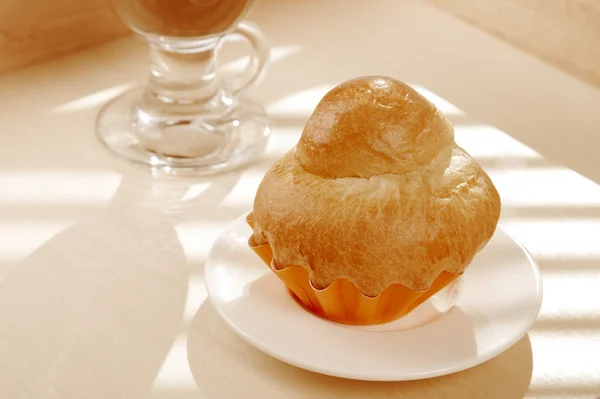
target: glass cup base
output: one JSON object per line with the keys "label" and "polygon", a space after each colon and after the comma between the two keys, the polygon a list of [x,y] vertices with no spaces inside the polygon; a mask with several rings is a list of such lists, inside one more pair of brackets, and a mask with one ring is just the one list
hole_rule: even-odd
{"label": "glass cup base", "polygon": [[259,104],[251,100],[243,98],[237,99],[218,115],[207,114],[163,117],[143,113],[138,106],[144,92],[144,88],[137,88],[126,92],[105,105],[100,112],[96,121],[96,134],[102,144],[119,157],[140,165],[169,174],[177,174],[208,175],[227,172],[244,166],[264,154],[270,133],[268,119],[264,108]]}

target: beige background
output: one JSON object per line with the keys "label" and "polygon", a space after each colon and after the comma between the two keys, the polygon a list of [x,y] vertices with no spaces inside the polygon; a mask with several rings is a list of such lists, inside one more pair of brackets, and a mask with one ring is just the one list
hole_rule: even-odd
{"label": "beige background", "polygon": [[[426,0],[484,30],[600,88],[600,3],[595,0],[495,0],[480,1],[459,0]],[[108,0],[6,0],[0,3],[0,72],[6,71],[94,45],[125,35],[127,31],[108,9]],[[364,7],[371,2],[376,8],[378,0],[349,0],[349,4],[363,2],[359,6]],[[280,2],[294,3],[299,0],[276,0]],[[275,0],[263,0],[263,3],[271,2]]]}
{"label": "beige background", "polygon": [[117,19],[108,8],[108,0],[2,0],[0,4],[0,72],[6,71],[94,45],[107,41],[126,34],[127,30]]}
{"label": "beige background", "polygon": [[[260,2],[251,15],[271,38],[273,63],[263,83],[250,94],[266,105],[273,122],[273,135],[267,156],[251,168],[213,179],[156,179],[110,158],[93,136],[94,119],[101,105],[114,95],[145,80],[148,66],[147,49],[132,37],[0,77],[0,325],[0,398],[112,398],[143,399],[300,398],[536,398],[591,399],[600,395],[600,291],[600,248],[600,170],[597,159],[600,90],[430,5],[419,1],[376,0],[376,7],[361,1],[332,0],[325,2]],[[347,78],[368,74],[387,74],[416,85],[455,123],[456,139],[484,165],[503,197],[502,226],[526,245],[542,269],[545,295],[539,319],[525,338],[499,357],[471,370],[445,377],[408,383],[368,383],[331,378],[299,370],[263,355],[241,341],[220,320],[206,300],[202,274],[204,261],[213,240],[230,221],[250,208],[256,188],[268,166],[295,143],[310,112],[324,92]],[[242,54],[243,46],[231,44],[228,58]]]}
{"label": "beige background", "polygon": [[583,79],[588,82],[600,87],[600,2],[593,0],[496,0],[481,1],[459,0],[427,0],[443,9],[501,38],[514,45]]}

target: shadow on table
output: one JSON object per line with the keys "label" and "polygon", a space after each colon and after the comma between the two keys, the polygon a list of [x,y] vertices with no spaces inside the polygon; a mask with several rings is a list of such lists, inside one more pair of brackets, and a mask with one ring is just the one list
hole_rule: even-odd
{"label": "shadow on table", "polygon": [[419,398],[521,399],[525,396],[531,381],[533,362],[529,336],[525,337],[501,355],[477,367],[458,373],[442,377],[418,381],[385,383],[348,380],[321,375],[294,367],[270,357],[248,345],[227,327],[207,300],[200,308],[192,324],[188,339],[188,359],[192,373],[200,390],[207,399],[216,399],[225,397],[238,398],[330,398],[415,398]]}
{"label": "shadow on table", "polygon": [[210,187],[187,205],[181,201],[181,193],[186,193],[189,182],[178,180],[156,180],[149,176],[125,177],[117,193],[103,215],[77,223],[53,237],[18,265],[0,282],[0,385],[3,397],[36,398],[117,398],[140,399],[146,397],[167,354],[180,330],[187,293],[190,269],[173,222],[196,202],[204,209],[220,202],[235,185],[240,175],[231,174],[209,182]]}

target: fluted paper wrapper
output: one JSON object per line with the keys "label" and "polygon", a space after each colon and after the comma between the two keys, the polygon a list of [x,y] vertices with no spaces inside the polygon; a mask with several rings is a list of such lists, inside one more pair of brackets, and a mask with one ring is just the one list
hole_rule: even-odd
{"label": "fluted paper wrapper", "polygon": [[[397,319],[407,314],[460,276],[443,271],[434,281],[428,290],[422,291],[414,291],[400,284],[392,284],[375,297],[367,297],[358,289],[354,283],[344,278],[337,279],[330,285],[323,289],[315,289],[311,283],[308,270],[300,265],[289,266],[282,269],[274,268],[272,250],[269,244],[255,246],[250,238],[249,246],[280,279],[289,289],[300,304],[307,310],[316,315],[325,319],[344,324],[353,325],[370,325],[386,323]],[[246,219],[247,223],[253,228],[253,217],[251,212]]]}

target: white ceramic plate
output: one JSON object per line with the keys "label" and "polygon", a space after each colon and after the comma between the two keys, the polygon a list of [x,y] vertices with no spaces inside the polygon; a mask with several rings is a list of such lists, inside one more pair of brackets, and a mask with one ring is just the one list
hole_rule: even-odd
{"label": "white ceramic plate", "polygon": [[[538,268],[525,249],[499,228],[485,249],[478,255],[461,279],[460,290],[455,306],[446,314],[420,326],[407,329],[404,319],[385,325],[365,329],[339,325],[316,317],[305,310],[292,298],[283,284],[248,247],[247,240],[252,230],[245,224],[245,214],[228,227],[214,244],[206,264],[205,276],[208,295],[214,307],[231,328],[250,344],[270,355],[292,365],[327,375],[363,380],[394,381],[429,378],[459,371],[478,365],[500,354],[522,338],[537,317],[542,300],[542,286]],[[407,316],[417,320],[431,311],[426,302]]]}

